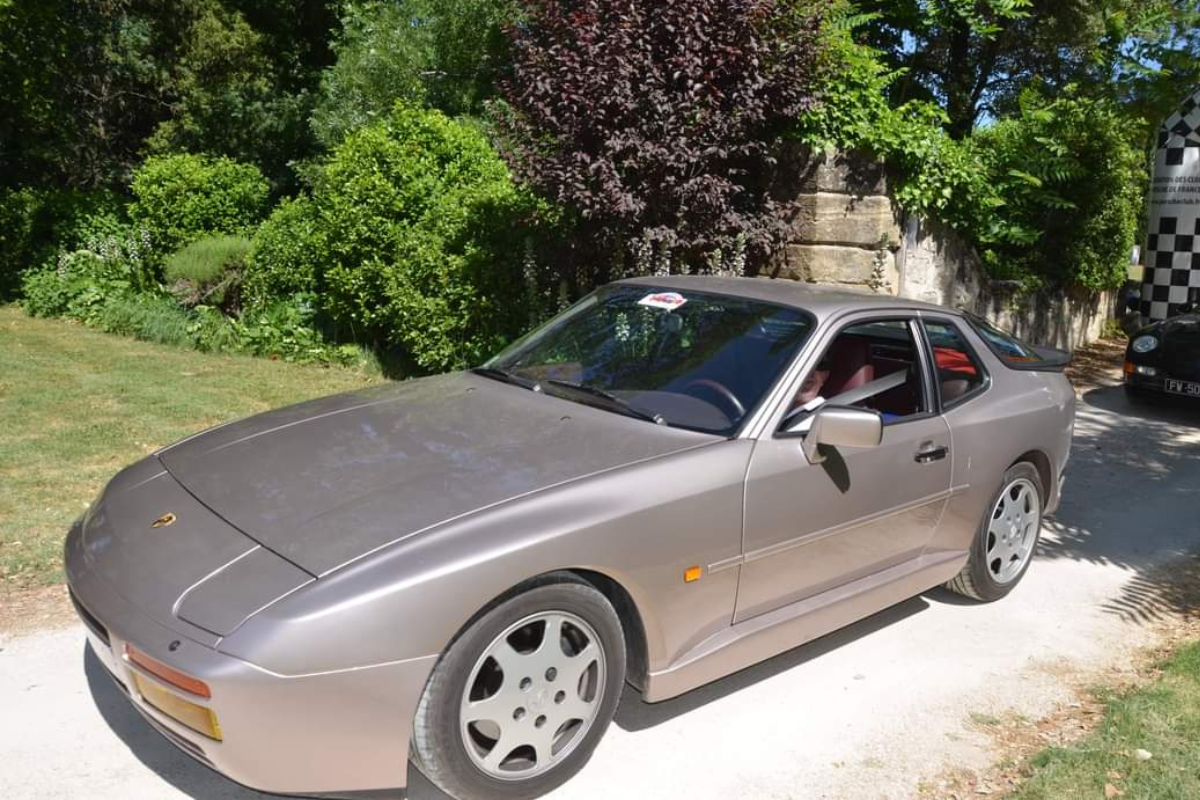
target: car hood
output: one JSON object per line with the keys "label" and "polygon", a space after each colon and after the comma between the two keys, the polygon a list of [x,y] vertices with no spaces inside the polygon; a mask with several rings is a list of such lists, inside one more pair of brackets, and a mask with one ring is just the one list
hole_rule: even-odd
{"label": "car hood", "polygon": [[382,386],[352,394],[324,398],[234,422],[196,435],[158,453],[163,466],[189,493],[244,534],[313,575],[320,576],[361,555],[451,519],[558,484],[617,467],[717,441],[718,437],[665,427],[537,393],[468,373],[457,373]]}
{"label": "car hood", "polygon": [[1193,313],[1178,316],[1164,321],[1154,326],[1154,330],[1164,341],[1173,342],[1191,343],[1200,342],[1200,314]]}

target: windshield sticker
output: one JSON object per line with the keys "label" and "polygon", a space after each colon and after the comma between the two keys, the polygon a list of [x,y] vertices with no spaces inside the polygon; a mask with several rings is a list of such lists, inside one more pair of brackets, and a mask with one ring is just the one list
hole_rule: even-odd
{"label": "windshield sticker", "polygon": [[640,300],[638,304],[644,306],[672,311],[684,305],[688,300],[680,294],[673,292],[667,292],[648,295]]}

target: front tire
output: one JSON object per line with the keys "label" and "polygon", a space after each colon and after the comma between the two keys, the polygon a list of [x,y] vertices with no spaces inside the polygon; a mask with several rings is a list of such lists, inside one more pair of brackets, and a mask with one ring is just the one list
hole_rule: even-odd
{"label": "front tire", "polygon": [[1124,392],[1127,399],[1132,405],[1141,405],[1149,403],[1152,399],[1146,390],[1125,383],[1124,388]]}
{"label": "front tire", "polygon": [[998,600],[1011,592],[1024,576],[1029,567],[1040,536],[1045,494],[1040,474],[1032,464],[1022,462],[1012,467],[1005,473],[1000,490],[993,498],[972,542],[969,559],[958,575],[946,585],[948,589],[976,600],[987,602]]}
{"label": "front tire", "polygon": [[626,657],[623,631],[618,615],[606,597],[592,586],[566,577],[532,587],[489,608],[452,643],[430,677],[416,713],[412,741],[416,765],[427,778],[456,800],[526,800],[544,795],[567,781],[585,765],[613,717],[624,681]]}

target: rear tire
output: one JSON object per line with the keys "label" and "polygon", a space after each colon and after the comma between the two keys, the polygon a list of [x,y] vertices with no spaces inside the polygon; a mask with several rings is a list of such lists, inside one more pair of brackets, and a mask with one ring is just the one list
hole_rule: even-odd
{"label": "rear tire", "polygon": [[544,795],[567,781],[585,765],[613,717],[624,684],[626,657],[623,631],[618,615],[606,597],[590,585],[565,575],[561,581],[552,576],[550,583],[540,583],[490,608],[464,630],[446,651],[430,677],[415,716],[412,743],[414,765],[441,790],[457,800],[528,800]]}
{"label": "rear tire", "polygon": [[957,593],[983,602],[996,601],[1011,592],[1027,572],[1040,536],[1045,493],[1040,474],[1032,464],[1022,461],[1006,471],[1001,486],[989,504],[972,543],[968,560],[958,575],[944,586]]}

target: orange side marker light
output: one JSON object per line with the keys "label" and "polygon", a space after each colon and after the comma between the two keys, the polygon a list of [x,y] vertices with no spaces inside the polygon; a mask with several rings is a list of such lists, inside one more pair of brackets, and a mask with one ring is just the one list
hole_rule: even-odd
{"label": "orange side marker light", "polygon": [[702,567],[695,565],[686,569],[684,575],[685,583],[690,583],[699,580],[702,576]]}

